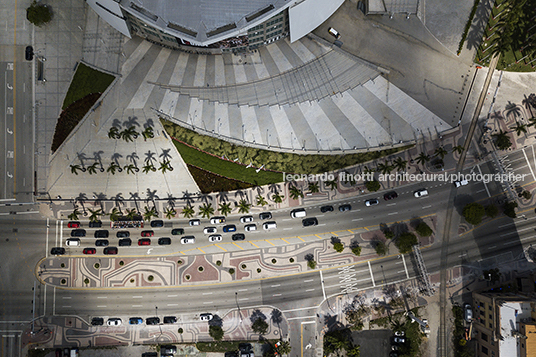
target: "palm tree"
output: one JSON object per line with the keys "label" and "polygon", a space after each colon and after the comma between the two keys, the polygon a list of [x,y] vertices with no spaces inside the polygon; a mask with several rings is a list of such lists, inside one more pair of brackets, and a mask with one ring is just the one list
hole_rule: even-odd
{"label": "palm tree", "polygon": [[219,212],[225,216],[227,216],[230,212],[231,214],[232,209],[230,204],[228,203],[220,203],[219,206]]}
{"label": "palm tree", "polygon": [[272,200],[276,203],[282,203],[283,200],[285,196],[280,195],[279,193],[275,193],[274,195],[273,193]]}
{"label": "palm tree", "polygon": [[319,191],[319,184],[316,182],[312,182],[308,184],[308,188],[311,193],[318,193]]}
{"label": "palm tree", "polygon": [[125,166],[124,167],[125,171],[126,169],[127,174],[132,173],[134,173],[135,172],[137,168],[133,164],[129,164]]}
{"label": "palm tree", "polygon": [[98,162],[94,162],[93,164],[87,167],[87,171],[90,175],[92,174],[96,174],[97,172],[97,170]]}
{"label": "palm tree", "polygon": [[379,163],[378,166],[378,172],[379,170],[382,174],[386,174],[391,172],[393,168],[394,167],[387,162],[383,162],[385,163]]}
{"label": "palm tree", "polygon": [[443,161],[444,157],[449,153],[441,146],[435,149],[434,155],[437,157],[438,155]]}
{"label": "palm tree", "polygon": [[71,173],[75,173],[73,174],[78,175],[78,171],[86,172],[85,171],[87,170],[80,165],[76,164],[74,165],[70,165],[71,171]]}
{"label": "palm tree", "polygon": [[119,129],[117,127],[113,126],[109,129],[108,136],[109,138],[113,139],[117,139],[121,138],[121,134],[119,133]]}
{"label": "palm tree", "polygon": [[182,210],[182,212],[181,212],[184,216],[186,218],[192,218],[194,216],[195,212],[195,211],[190,205],[186,205]]}
{"label": "palm tree", "polygon": [[407,161],[400,157],[397,157],[393,162],[394,165],[398,172],[399,171],[404,171],[407,167]]}
{"label": "palm tree", "polygon": [[430,156],[426,154],[423,152],[422,151],[416,159],[417,163],[420,164],[424,164],[429,161],[430,161]]}
{"label": "palm tree", "polygon": [[509,137],[506,132],[501,129],[499,132],[500,133],[492,134],[492,137],[496,138],[495,139],[495,143],[497,147],[501,150],[505,150],[509,148],[512,144]]}
{"label": "palm tree", "polygon": [[133,220],[138,214],[137,210],[135,209],[126,209],[126,215],[125,215],[129,220]]}
{"label": "palm tree", "polygon": [[289,190],[290,196],[291,198],[296,200],[297,199],[301,197],[302,198],[304,197],[303,192],[295,186],[291,186]]}
{"label": "palm tree", "polygon": [[68,215],[68,219],[73,221],[77,221],[79,219],[79,215],[80,213],[78,209],[79,208],[74,208],[73,212],[72,213]]}
{"label": "palm tree", "polygon": [[155,208],[153,207],[149,209],[146,205],[145,207],[145,211],[143,214],[143,219],[150,222],[152,218],[153,217],[157,218],[158,217],[158,213],[157,213]]}
{"label": "palm tree", "polygon": [[532,117],[528,119],[530,121],[530,125],[529,123],[528,127],[533,126],[535,126],[536,124],[536,117]]}
{"label": "palm tree", "polygon": [[122,213],[120,211],[117,207],[113,207],[113,208],[109,215],[111,221],[115,221],[119,220],[119,219],[122,215]]}
{"label": "palm tree", "polygon": [[104,215],[102,211],[102,209],[93,210],[88,208],[88,210],[90,213],[89,219],[91,222],[95,222],[99,221],[100,216],[102,216]]}
{"label": "palm tree", "polygon": [[129,141],[133,141],[132,137],[133,138],[136,139],[138,136],[138,134],[134,126],[130,126],[130,127],[122,131],[120,134],[123,139],[128,142]]}
{"label": "palm tree", "polygon": [[148,126],[142,133],[143,136],[145,141],[149,138],[150,139],[154,138],[154,134],[153,129],[152,127]]}
{"label": "palm tree", "polygon": [[257,195],[256,198],[257,205],[262,206],[264,206],[268,204],[268,203],[262,195]]}
{"label": "palm tree", "polygon": [[202,217],[210,218],[214,213],[214,209],[211,204],[204,203],[200,208],[199,206],[199,215],[200,213]]}
{"label": "palm tree", "polygon": [[166,160],[160,163],[159,171],[160,169],[164,174],[167,171],[173,171],[173,167],[171,166],[169,161],[167,160]]}
{"label": "palm tree", "polygon": [[512,129],[516,132],[516,133],[518,137],[521,136],[522,133],[527,133],[526,125],[517,121],[516,122],[516,126],[509,128]]}
{"label": "palm tree", "polygon": [[164,210],[164,214],[167,219],[172,219],[176,214],[176,210],[172,207],[168,207]]}
{"label": "palm tree", "polygon": [[505,107],[506,116],[513,115],[514,118],[516,118],[520,116],[521,112],[520,108],[516,105],[518,104],[513,103],[510,101],[509,100],[507,104]]}
{"label": "palm tree", "polygon": [[453,153],[456,152],[459,154],[462,154],[463,150],[464,152],[464,147],[461,145],[456,145],[458,146],[454,146],[452,150]]}
{"label": "palm tree", "polygon": [[333,179],[335,180],[329,180],[325,182],[326,186],[330,188],[332,190],[338,189],[337,188],[337,179]]}
{"label": "palm tree", "polygon": [[239,209],[239,213],[249,213],[250,207],[251,209],[251,204],[246,201],[245,199],[241,199],[238,204]]}
{"label": "palm tree", "polygon": [[155,172],[156,170],[156,168],[150,163],[146,162],[146,163],[147,164],[142,167],[142,171],[146,174],[150,171]]}

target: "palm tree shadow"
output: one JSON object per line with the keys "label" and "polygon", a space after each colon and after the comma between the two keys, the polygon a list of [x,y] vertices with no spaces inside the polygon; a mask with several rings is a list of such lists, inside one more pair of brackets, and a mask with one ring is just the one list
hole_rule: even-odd
{"label": "palm tree shadow", "polygon": [[138,168],[137,161],[139,158],[136,152],[134,152],[131,154],[126,156],[127,159],[131,161],[136,168]]}
{"label": "palm tree shadow", "polygon": [[153,164],[154,160],[155,162],[156,160],[154,156],[157,153],[154,153],[149,150],[149,151],[145,153],[145,157],[144,161],[147,163]]}
{"label": "palm tree shadow", "polygon": [[138,202],[136,201],[140,200],[140,198],[137,192],[133,192],[135,193],[130,192],[130,199],[133,199],[135,203],[136,209],[139,215],[140,210],[139,209]]}
{"label": "palm tree shadow", "polygon": [[183,194],[182,199],[186,201],[185,202],[187,206],[191,206],[194,201],[193,196],[193,194],[189,192],[186,190],[187,191],[183,191]]}
{"label": "palm tree shadow", "polygon": [[124,156],[118,153],[114,153],[113,155],[112,153],[111,160],[114,162],[119,166],[122,166],[119,163],[119,159],[123,157]]}
{"label": "palm tree shadow", "polygon": [[102,153],[103,155],[104,151],[100,150],[93,153],[94,157],[94,160],[99,163],[100,167],[100,171],[103,172],[104,172],[104,168],[102,162]]}
{"label": "palm tree shadow", "polygon": [[144,129],[147,129],[149,127],[154,127],[154,124],[153,119],[149,118],[149,120],[148,118],[145,124],[144,122],[144,126],[143,124]]}
{"label": "palm tree shadow", "polygon": [[119,211],[122,212],[121,209],[121,204],[124,204],[124,198],[122,197],[122,193],[117,193],[113,198],[115,202],[116,206],[117,208],[118,206]]}
{"label": "palm tree shadow", "polygon": [[203,202],[206,204],[207,204],[214,199],[213,198],[212,196],[208,194],[202,193],[202,194],[198,196],[198,201]]}
{"label": "palm tree shadow", "polygon": [[138,119],[136,116],[129,116],[127,120],[123,122],[124,127],[128,128],[134,126],[139,126]]}
{"label": "palm tree shadow", "polygon": [[171,149],[162,149],[162,153],[158,156],[161,158],[165,161],[169,161],[172,157],[170,154]]}
{"label": "palm tree shadow", "polygon": [[175,207],[175,203],[176,199],[171,193],[167,193],[167,202],[169,206],[173,208]]}
{"label": "palm tree shadow", "polygon": [[245,193],[244,191],[240,190],[236,190],[235,193],[235,199],[238,196],[240,196],[240,199],[244,199]]}
{"label": "palm tree shadow", "polygon": [[121,121],[117,118],[112,121],[112,127],[115,127],[119,129],[122,127]]}
{"label": "palm tree shadow", "polygon": [[81,205],[83,209],[83,215],[86,216],[88,214],[84,204],[87,200],[87,195],[84,193],[79,193],[79,195],[75,198],[75,202],[79,202]]}
{"label": "palm tree shadow", "polygon": [[80,160],[82,168],[85,169],[85,160],[89,159],[87,158],[85,153],[77,153],[77,158]]}

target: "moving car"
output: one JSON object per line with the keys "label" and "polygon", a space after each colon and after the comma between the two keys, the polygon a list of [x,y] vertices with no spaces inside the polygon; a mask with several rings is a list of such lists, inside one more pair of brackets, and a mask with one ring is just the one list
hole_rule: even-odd
{"label": "moving car", "polygon": [[306,218],[302,220],[302,223],[303,227],[314,226],[318,225],[318,221],[316,217],[312,217],[310,218]]}
{"label": "moving car", "polygon": [[66,246],[80,246],[80,239],[78,238],[71,238],[66,240]]}
{"label": "moving car", "polygon": [[119,238],[129,238],[130,236],[130,232],[128,231],[119,231],[116,233],[116,237]]}
{"label": "moving car", "polygon": [[306,212],[305,209],[294,209],[296,210],[292,210],[290,215],[291,215],[292,218],[301,218],[306,216]]}
{"label": "moving car", "polygon": [[132,242],[133,241],[129,238],[124,238],[119,240],[119,244],[117,245],[122,246],[131,246]]}
{"label": "moving car", "polygon": [[232,240],[235,241],[239,240],[243,240],[245,239],[245,235],[242,233],[237,233],[232,235]]}
{"label": "moving car", "polygon": [[118,248],[116,247],[106,247],[105,249],[104,247],[103,253],[106,255],[114,255],[118,254]]}
{"label": "moving car", "polygon": [[204,313],[200,314],[200,320],[203,321],[209,321],[213,319],[213,315],[210,313]]}
{"label": "moving car", "polygon": [[142,231],[141,234],[142,237],[150,237],[154,236],[154,231],[150,230],[144,230],[146,231]]}
{"label": "moving car", "polygon": [[93,317],[91,321],[91,325],[96,326],[102,326],[104,323],[104,319],[99,317]]}
{"label": "moving car", "polygon": [[109,318],[107,321],[107,325],[110,326],[120,326],[122,324],[122,320],[119,318]]}
{"label": "moving car", "polygon": [[143,323],[143,319],[140,317],[133,317],[129,319],[129,324],[132,325],[138,325]]}
{"label": "moving car", "polygon": [[95,246],[100,247],[100,246],[105,247],[107,247],[109,245],[109,241],[105,239],[99,239],[95,241]]}
{"label": "moving car", "polygon": [[322,213],[331,212],[335,211],[334,210],[333,206],[331,205],[325,205],[327,206],[322,206],[320,209]]}
{"label": "moving car", "polygon": [[266,230],[273,229],[277,228],[277,225],[275,221],[268,221],[270,222],[265,222],[263,225],[263,229]]}
{"label": "moving car", "polygon": [[372,206],[377,205],[379,204],[379,200],[377,199],[370,199],[365,201],[365,205],[368,207]]}
{"label": "moving car", "polygon": [[147,246],[151,244],[151,240],[148,238],[143,238],[138,240],[138,245],[141,246]]}
{"label": "moving car", "polygon": [[149,325],[158,325],[160,322],[160,318],[158,317],[151,317],[146,319],[146,324]]}
{"label": "moving car", "polygon": [[65,254],[65,248],[61,247],[53,247],[51,250],[51,255],[61,255]]}
{"label": "moving car", "polygon": [[256,224],[247,224],[246,226],[245,224],[245,228],[244,226],[245,231],[256,231],[257,229],[257,228]]}
{"label": "moving car", "polygon": [[213,234],[217,232],[217,229],[214,227],[205,227],[203,231],[204,234]]}
{"label": "moving car", "polygon": [[418,198],[428,196],[428,191],[425,189],[420,189],[414,192],[414,197]]}
{"label": "moving car", "polygon": [[164,316],[163,321],[164,324],[172,324],[177,322],[177,318],[174,316]]}
{"label": "moving car", "polygon": [[174,235],[183,235],[184,233],[184,229],[182,228],[174,228],[173,230],[172,228],[171,234]]}
{"label": "moving car", "polygon": [[109,237],[109,233],[108,230],[97,230],[96,232],[95,230],[94,237],[97,238],[107,238]]}
{"label": "moving car", "polygon": [[89,223],[89,227],[92,228],[101,228],[102,226],[102,221],[90,221]]}
{"label": "moving car", "polygon": [[234,225],[227,225],[223,227],[223,232],[235,232],[236,230],[236,226]]}
{"label": "moving car", "polygon": [[240,222],[243,223],[248,223],[253,221],[253,216],[243,216],[240,218]]}
{"label": "moving car", "polygon": [[263,212],[259,214],[259,219],[262,220],[271,219],[272,217],[272,216],[271,212]]}
{"label": "moving car", "polygon": [[210,235],[208,240],[210,241],[208,242],[217,242],[222,241],[222,236],[218,234],[213,234],[215,235]]}
{"label": "moving car", "polygon": [[198,219],[193,219],[189,220],[189,225],[192,226],[199,226],[200,224],[200,220]]}
{"label": "moving car", "polygon": [[465,320],[468,322],[472,322],[473,316],[473,314],[472,309],[470,304],[465,304]]}
{"label": "moving car", "polygon": [[79,228],[80,226],[80,222],[76,221],[70,221],[68,224],[68,228]]}
{"label": "moving car", "polygon": [[195,237],[193,236],[185,236],[181,238],[181,244],[191,244],[195,243]]}
{"label": "moving car", "polygon": [[351,205],[349,204],[343,204],[345,205],[340,205],[338,209],[339,209],[340,212],[350,211],[351,209]]}
{"label": "moving car", "polygon": [[337,39],[339,39],[341,36],[339,32],[335,29],[331,27],[328,29],[328,33]]}
{"label": "moving car", "polygon": [[163,237],[158,239],[158,245],[170,245],[171,243],[171,239],[168,237]]}
{"label": "moving car", "polygon": [[384,200],[389,200],[394,199],[398,197],[398,194],[394,191],[390,192],[389,192],[385,194],[384,195]]}
{"label": "moving car", "polygon": [[210,219],[210,223],[213,224],[221,224],[225,223],[226,220],[225,217],[221,216],[219,217],[213,217]]}
{"label": "moving car", "polygon": [[456,188],[458,188],[462,186],[468,185],[468,180],[463,180],[459,181],[455,181],[454,184]]}
{"label": "moving car", "polygon": [[84,254],[93,255],[91,254],[96,254],[96,249],[94,248],[84,248],[83,253]]}
{"label": "moving car", "polygon": [[71,231],[71,237],[85,237],[86,235],[86,231],[83,229],[75,229]]}
{"label": "moving car", "polygon": [[31,46],[26,46],[25,51],[25,59],[28,61],[32,61],[34,57],[33,47]]}
{"label": "moving car", "polygon": [[153,227],[163,227],[164,225],[164,224],[163,220],[154,220],[150,222],[150,226]]}

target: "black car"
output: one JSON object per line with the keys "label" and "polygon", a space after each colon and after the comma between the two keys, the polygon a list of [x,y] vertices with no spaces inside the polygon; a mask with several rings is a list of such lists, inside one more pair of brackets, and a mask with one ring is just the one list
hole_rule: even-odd
{"label": "black car", "polygon": [[102,221],[90,221],[89,223],[89,227],[92,228],[101,228],[102,226]]}
{"label": "black car", "polygon": [[241,233],[237,233],[232,235],[232,240],[235,241],[239,240],[243,240],[245,239],[245,235]]}
{"label": "black car", "polygon": [[239,351],[243,353],[248,353],[253,350],[253,347],[251,343],[239,343]]}
{"label": "black car", "polygon": [[116,237],[119,238],[129,238],[130,236],[130,232],[128,231],[119,231],[116,233]]}
{"label": "black car", "polygon": [[158,244],[161,245],[170,245],[171,243],[171,239],[168,237],[163,237],[158,239]]}
{"label": "black car", "polygon": [[150,222],[151,227],[163,227],[164,225],[164,224],[163,220],[154,220]]}
{"label": "black car", "polygon": [[65,248],[61,247],[53,247],[51,250],[51,255],[61,255],[65,254]]}
{"label": "black car", "polygon": [[83,229],[75,229],[71,231],[71,237],[85,237],[86,235],[86,231]]}
{"label": "black car", "polygon": [[394,191],[390,192],[389,192],[385,194],[384,195],[384,200],[389,200],[394,199],[398,197],[398,194]]}
{"label": "black car", "polygon": [[339,206],[339,211],[341,212],[350,211],[351,209],[351,205],[349,204],[346,204]]}
{"label": "black car", "polygon": [[320,209],[322,213],[331,212],[333,212],[334,211],[334,207],[331,205],[325,205],[327,206],[322,206]]}
{"label": "black car", "polygon": [[31,46],[27,46],[25,50],[25,58],[28,62],[29,61],[33,60],[34,56],[33,47]]}
{"label": "black car", "polygon": [[271,219],[272,217],[272,216],[271,212],[263,212],[259,214],[259,219],[262,220]]}
{"label": "black car", "polygon": [[104,323],[104,319],[99,317],[93,317],[91,321],[91,325],[96,326],[102,326]]}
{"label": "black car", "polygon": [[120,238],[118,246],[119,245],[120,246],[131,246],[132,242],[133,241],[129,238],[123,238],[125,239],[121,239]]}
{"label": "black car", "polygon": [[96,232],[95,230],[94,237],[97,238],[107,238],[109,237],[109,233],[108,230],[97,230]]}
{"label": "black car", "polygon": [[177,322],[177,318],[174,316],[165,316],[163,319],[163,323],[166,324],[172,324]]}
{"label": "black car", "polygon": [[160,318],[158,317],[151,317],[146,319],[146,324],[149,325],[156,325],[160,323]]}
{"label": "black car", "polygon": [[100,247],[98,246],[107,247],[109,245],[109,241],[105,239],[99,239],[95,241],[95,246]]}
{"label": "black car", "polygon": [[314,226],[318,225],[318,221],[317,218],[313,217],[309,218],[306,218],[302,220],[302,223],[303,227]]}
{"label": "black car", "polygon": [[171,234],[174,235],[184,235],[184,229],[182,228],[174,228],[173,230],[172,228]]}
{"label": "black car", "polygon": [[114,255],[118,254],[118,248],[116,247],[106,247],[105,249],[104,247],[103,253],[106,255]]}

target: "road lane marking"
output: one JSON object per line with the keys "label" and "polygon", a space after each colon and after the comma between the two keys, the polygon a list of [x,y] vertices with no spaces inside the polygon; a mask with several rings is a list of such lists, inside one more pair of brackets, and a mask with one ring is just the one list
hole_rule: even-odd
{"label": "road lane marking", "polygon": [[503,243],[503,245],[515,244],[518,242],[514,241],[509,242]]}
{"label": "road lane marking", "polygon": [[246,291],[249,289],[240,289],[237,291],[241,292]]}
{"label": "road lane marking", "polygon": [[534,180],[536,180],[536,177],[532,168],[532,166],[531,166],[525,151],[525,148],[522,148],[522,150],[524,157],[528,164],[529,168]]}
{"label": "road lane marking", "polygon": [[422,209],[425,209],[433,207],[431,206],[433,205],[429,205],[427,206],[423,206]]}
{"label": "road lane marking", "polygon": [[313,291],[316,289],[313,288],[311,289],[304,290],[307,292]]}
{"label": "road lane marking", "polygon": [[244,301],[249,300],[249,298],[239,298],[238,301]]}
{"label": "road lane marking", "polygon": [[356,219],[352,219],[353,223],[355,221],[360,221],[364,219],[362,218],[358,218]]}
{"label": "road lane marking", "polygon": [[210,295],[214,293],[212,292],[204,292],[206,293],[202,293],[202,295]]}
{"label": "road lane marking", "polygon": [[[317,316],[299,316],[301,317],[297,317],[287,318],[287,320],[295,320],[299,319],[314,318],[315,318],[316,320]],[[312,324],[316,322],[314,321],[305,321],[301,323],[304,324]]]}
{"label": "road lane marking", "polygon": [[313,279],[309,279],[307,280],[302,281],[304,282],[311,282],[315,280]]}
{"label": "road lane marking", "polygon": [[494,249],[498,246],[492,246],[487,248],[490,249],[488,250]]}
{"label": "road lane marking", "polygon": [[104,305],[98,305],[97,308],[105,308],[108,306]]}
{"label": "road lane marking", "polygon": [[399,213],[397,212],[390,212],[392,213],[388,213],[388,215],[394,215]]}
{"label": "road lane marking", "polygon": [[375,283],[373,276],[372,270],[371,267],[370,261],[367,261],[371,277],[372,282],[374,287],[376,286]]}
{"label": "road lane marking", "polygon": [[167,304],[167,306],[178,306],[178,304]]}
{"label": "road lane marking", "polygon": [[325,291],[323,275],[321,270],[319,270],[320,277],[322,289],[324,300],[326,300],[326,295]]}
{"label": "road lane marking", "polygon": [[62,297],[62,299],[70,299],[73,297]]}
{"label": "road lane marking", "polygon": [[136,299],[143,298],[143,296],[134,296],[131,298]]}
{"label": "road lane marking", "polygon": [[203,302],[203,304],[213,304],[212,300],[211,302]]}
{"label": "road lane marking", "polygon": [[[486,183],[484,182],[486,181],[481,181],[484,185],[486,191],[488,195],[488,197],[491,197],[491,194],[488,188]],[[482,172],[480,166],[480,165],[475,166],[477,167],[480,174],[482,177]]]}
{"label": "road lane marking", "polygon": [[166,297],[176,297],[179,295],[169,295]]}
{"label": "road lane marking", "polygon": [[279,293],[278,294],[274,294],[272,295],[273,297],[280,296],[283,294]]}
{"label": "road lane marking", "polygon": [[282,230],[291,230],[294,228],[290,227],[289,228],[285,228]]}
{"label": "road lane marking", "polygon": [[515,225],[515,222],[513,222],[511,223],[510,223],[503,225],[497,227],[500,228],[501,228],[513,225]]}
{"label": "road lane marking", "polygon": [[105,296],[101,296],[96,298],[100,299],[107,299],[107,297]]}
{"label": "road lane marking", "polygon": [[132,307],[142,307],[142,305],[132,305]]}
{"label": "road lane marking", "polygon": [[397,204],[395,203],[390,203],[392,204],[387,204],[387,206],[393,206]]}
{"label": "road lane marking", "polygon": [[244,250],[244,248],[243,248],[234,242],[233,243],[233,244],[242,250]]}
{"label": "road lane marking", "polygon": [[405,260],[405,258],[403,254],[401,254],[401,256],[404,266],[406,273],[406,275],[408,279],[410,278],[407,267]]}
{"label": "road lane marking", "polygon": [[271,285],[271,287],[278,287],[281,285],[279,284],[274,284],[276,285]]}
{"label": "road lane marking", "polygon": [[71,306],[67,306],[66,305],[62,306],[62,308],[71,308]]}
{"label": "road lane marking", "polygon": [[286,219],[282,219],[282,221],[289,221],[292,219],[288,218]]}
{"label": "road lane marking", "polygon": [[528,239],[532,239],[536,238],[536,236],[532,236],[528,237],[525,238],[519,240],[521,241],[528,240]]}

